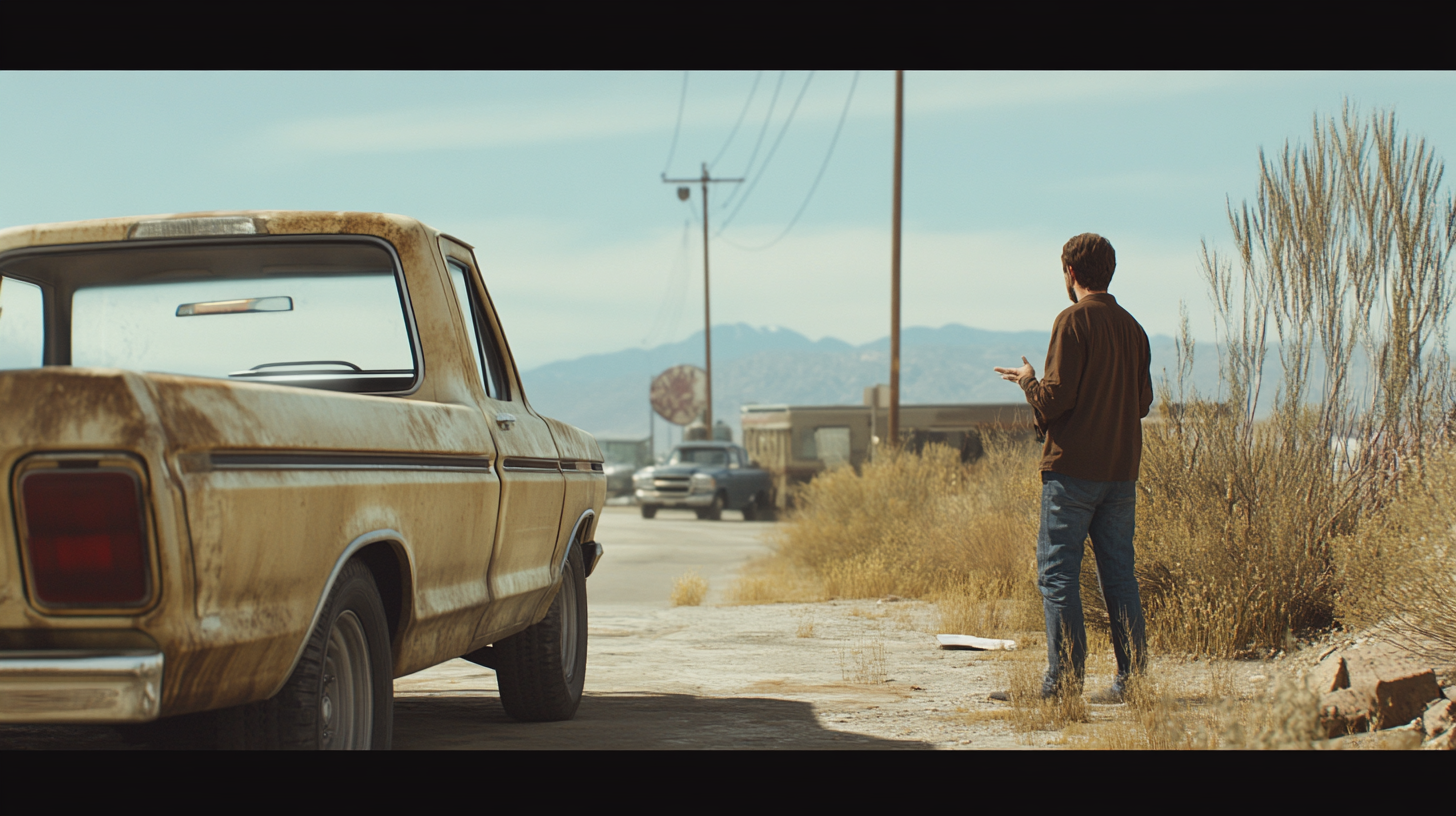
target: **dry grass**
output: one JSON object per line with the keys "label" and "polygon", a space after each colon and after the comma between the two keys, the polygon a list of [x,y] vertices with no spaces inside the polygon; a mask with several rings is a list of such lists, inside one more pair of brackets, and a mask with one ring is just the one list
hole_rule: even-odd
{"label": "dry grass", "polygon": [[777,555],[749,567],[730,592],[735,601],[749,603],[823,600],[829,598],[936,597],[943,593],[976,599],[1027,598],[1035,563],[1028,563],[1026,543],[1035,533],[1035,497],[1039,491],[1035,470],[1024,466],[1032,454],[1030,445],[988,439],[988,455],[974,465],[962,465],[956,452],[942,446],[929,446],[923,455],[883,456],[857,474],[848,467],[824,473],[802,491],[800,509],[777,533]]}
{"label": "dry grass", "polygon": [[672,606],[699,606],[706,596],[709,588],[707,580],[695,571],[690,571],[676,578],[669,599]]}
{"label": "dry grass", "polygon": [[838,660],[844,682],[849,683],[876,685],[884,683],[888,678],[885,646],[883,640],[860,640],[840,649],[838,653]]}
{"label": "dry grass", "polygon": [[729,589],[728,595],[731,602],[745,604],[776,603],[801,603],[828,600],[823,591],[823,582],[808,569],[797,565],[788,559],[780,557],[772,557],[750,563],[741,572]]}
{"label": "dry grass", "polygon": [[1336,552],[1345,580],[1338,603],[1343,618],[1356,625],[1384,624],[1398,643],[1440,664],[1456,664],[1456,457],[1428,458],[1423,482],[1408,485],[1403,492],[1356,535],[1339,542]]}
{"label": "dry grass", "polygon": [[993,638],[1014,638],[1018,632],[1040,629],[1043,623],[1043,613],[1039,596],[1035,590],[1034,575],[1028,575],[1023,581],[1008,588],[998,588],[977,580],[975,576],[950,581],[935,596],[939,622],[938,631],[945,633],[967,634]]}
{"label": "dry grass", "polygon": [[796,628],[796,638],[813,638],[815,633],[815,621],[812,612],[807,611],[799,617]]}
{"label": "dry grass", "polygon": [[[1035,584],[1034,546],[1040,495],[1035,446],[990,440],[986,458],[968,467],[947,449],[929,445],[922,456],[904,454],[865,466],[861,475],[845,467],[822,476],[804,490],[804,505],[778,533],[777,555],[749,567],[729,594],[739,603],[794,602],[898,595],[937,601],[941,631],[1001,638],[1042,627],[1041,599]],[[1228,500],[1227,475],[1236,463],[1213,443],[1227,417],[1213,410],[1186,413],[1177,425],[1149,426],[1139,498],[1138,539],[1139,576],[1153,651],[1230,656],[1253,649],[1281,648],[1287,633],[1328,626],[1332,619],[1335,577],[1329,542],[1349,526],[1328,525],[1329,509],[1305,480],[1276,481],[1248,488],[1258,496],[1257,508]],[[1091,629],[1107,630],[1089,546],[1084,562],[1084,604]],[[1283,454],[1271,438],[1250,479],[1295,472],[1299,462]],[[1313,527],[1326,530],[1312,544],[1306,532]]]}
{"label": "dry grass", "polygon": [[[1306,435],[1293,437],[1273,423],[1256,425],[1248,438],[1240,438],[1234,417],[1207,404],[1195,404],[1165,422],[1145,425],[1145,443],[1139,490],[1137,550],[1140,590],[1147,618],[1150,649],[1154,651],[1228,656],[1279,649],[1289,632],[1302,633],[1331,625],[1336,578],[1332,553],[1333,540],[1353,530],[1358,518],[1333,468],[1327,447]],[[1090,590],[1089,616],[1106,625],[1094,578],[1084,572],[1084,588]]]}
{"label": "dry grass", "polygon": [[1081,696],[1045,701],[1035,698],[1041,683],[1041,663],[1035,660],[1009,657],[1003,661],[1007,683],[1013,694],[1013,704],[983,715],[988,718],[1004,718],[1030,742],[1041,744],[1049,731],[1058,734],[1054,742],[1074,749],[1107,750],[1309,749],[1318,737],[1318,698],[1299,681],[1278,673],[1269,688],[1254,694],[1239,694],[1230,660],[1205,663],[1202,672],[1187,663],[1166,663],[1129,685],[1126,704],[1118,706],[1089,706]]}

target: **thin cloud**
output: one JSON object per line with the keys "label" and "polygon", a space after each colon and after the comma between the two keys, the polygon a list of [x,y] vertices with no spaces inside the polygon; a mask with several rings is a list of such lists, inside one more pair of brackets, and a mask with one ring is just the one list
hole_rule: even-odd
{"label": "thin cloud", "polygon": [[1009,107],[1020,107],[1082,101],[1139,101],[1194,94],[1257,83],[1265,84],[1288,80],[1275,75],[1263,75],[1235,72],[1039,72],[1021,73],[983,72],[967,73],[917,72],[907,76],[906,105],[908,112],[932,112]]}
{"label": "thin cloud", "polygon": [[[264,132],[265,141],[282,150],[326,153],[404,152],[459,149],[486,149],[538,144],[575,142],[670,131],[675,123],[676,105],[657,98],[630,93],[613,96],[563,100],[553,103],[460,105],[446,108],[402,109],[355,115],[316,117],[278,124]],[[732,125],[742,101],[725,98],[690,99],[686,125],[693,128]]]}
{"label": "thin cloud", "polygon": [[[405,152],[459,149],[484,149],[591,140],[669,131],[675,123],[676,105],[631,91],[607,96],[547,103],[465,105],[447,108],[403,109],[362,114],[314,117],[277,124],[264,131],[264,142],[282,150],[315,153]],[[907,79],[907,107],[911,114],[1058,103],[1081,100],[1139,100],[1197,93],[1254,82],[1289,81],[1242,73],[1064,73],[912,72]],[[741,97],[722,92],[690,99],[685,125],[691,128],[732,126],[742,106]],[[801,123],[837,119],[843,102],[836,93],[810,94],[796,116]],[[874,105],[856,105],[851,117],[863,119],[890,115]],[[867,78],[879,93],[889,92],[889,71]]]}

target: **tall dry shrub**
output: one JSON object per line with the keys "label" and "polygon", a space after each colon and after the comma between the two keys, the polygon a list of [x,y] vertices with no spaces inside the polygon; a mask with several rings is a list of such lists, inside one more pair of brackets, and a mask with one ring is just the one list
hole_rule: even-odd
{"label": "tall dry shrub", "polygon": [[1428,451],[1446,443],[1452,400],[1451,365],[1447,351],[1456,209],[1441,187],[1444,166],[1423,141],[1401,134],[1391,112],[1361,118],[1347,106],[1338,120],[1315,120],[1310,142],[1261,159],[1256,201],[1228,209],[1235,249],[1232,258],[1204,245],[1202,267],[1213,301],[1220,352],[1220,394],[1200,395],[1187,385],[1194,350],[1185,312],[1175,376],[1161,385],[1162,422],[1149,428],[1141,480],[1139,549],[1154,646],[1219,654],[1280,645],[1286,632],[1330,623],[1338,584],[1331,544],[1357,533],[1365,519],[1388,504],[1403,482],[1420,481]]}

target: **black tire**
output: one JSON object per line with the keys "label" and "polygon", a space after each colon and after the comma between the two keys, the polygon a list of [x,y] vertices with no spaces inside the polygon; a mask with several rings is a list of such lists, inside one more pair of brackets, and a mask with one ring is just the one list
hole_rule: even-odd
{"label": "black tire", "polygon": [[557,721],[571,719],[578,709],[583,692],[587,657],[587,599],[585,573],[580,548],[573,546],[566,564],[560,587],[545,617],[533,626],[494,645],[497,679],[502,705],[509,716],[520,721]]}
{"label": "black tire", "polygon": [[713,497],[713,503],[698,510],[698,518],[708,521],[721,521],[723,517],[723,494],[721,493]]}
{"label": "black tire", "polygon": [[220,747],[317,750],[388,749],[394,733],[394,661],[389,642],[389,626],[373,575],[361,560],[345,563],[297,664],[281,690],[269,700],[216,712]]}
{"label": "black tire", "polygon": [[644,504],[640,508],[642,517],[645,519],[650,519],[654,518],[660,506]]}
{"label": "black tire", "polygon": [[744,521],[753,521],[757,520],[759,514],[758,510],[760,499],[759,495],[755,494],[745,506],[741,510]]}
{"label": "black tire", "polygon": [[[281,750],[389,749],[392,738],[393,690],[393,661],[387,620],[374,577],[361,560],[348,561],[337,579],[295,669],[280,692],[268,700],[230,708],[180,716],[126,729],[123,738],[150,747],[176,749]],[[355,706],[343,701],[336,707],[356,712],[350,729],[341,728],[335,709],[335,697],[354,698]]]}

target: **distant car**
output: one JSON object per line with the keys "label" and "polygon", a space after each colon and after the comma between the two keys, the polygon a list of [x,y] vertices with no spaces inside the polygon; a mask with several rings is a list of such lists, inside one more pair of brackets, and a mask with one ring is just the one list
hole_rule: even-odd
{"label": "distant car", "polygon": [[607,497],[612,498],[633,495],[633,476],[640,469],[652,464],[651,439],[599,439],[598,442],[605,458],[604,470],[607,481]]}
{"label": "distant car", "polygon": [[665,464],[642,469],[634,476],[635,498],[644,518],[652,519],[660,508],[693,509],[700,519],[719,520],[724,509],[739,510],[747,521],[772,518],[775,502],[770,474],[749,458],[744,449],[731,443],[712,441],[693,441],[674,447]]}

